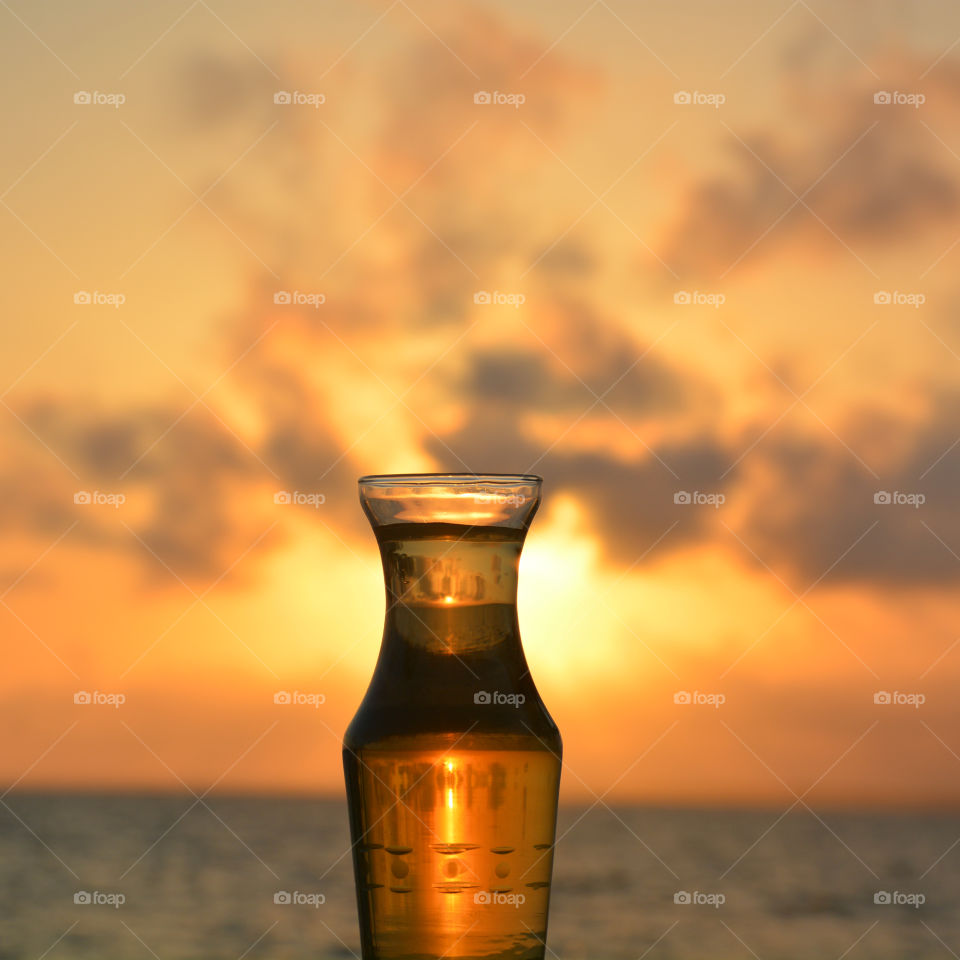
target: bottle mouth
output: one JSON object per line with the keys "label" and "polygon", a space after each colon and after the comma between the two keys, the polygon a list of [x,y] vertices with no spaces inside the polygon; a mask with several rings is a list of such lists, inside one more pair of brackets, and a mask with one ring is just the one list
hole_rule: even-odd
{"label": "bottle mouth", "polygon": [[530,474],[506,474],[492,473],[482,474],[460,473],[419,473],[417,474],[388,474],[363,476],[357,481],[361,485],[384,486],[415,485],[419,486],[440,485],[503,484],[521,484],[525,485],[542,483],[542,477]]}
{"label": "bottle mouth", "polygon": [[460,526],[502,527],[526,530],[540,502],[542,478],[531,474],[426,473],[422,474],[390,474],[365,476],[358,480],[361,503],[374,528],[401,524],[452,524]]}

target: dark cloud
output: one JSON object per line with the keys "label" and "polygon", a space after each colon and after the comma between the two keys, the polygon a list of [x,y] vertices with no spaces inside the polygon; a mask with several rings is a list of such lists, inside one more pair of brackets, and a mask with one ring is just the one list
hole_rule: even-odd
{"label": "dark cloud", "polygon": [[277,81],[266,68],[244,53],[231,57],[215,54],[209,51],[199,51],[183,61],[177,74],[174,92],[176,114],[179,122],[194,130],[201,130],[207,133],[232,121],[263,115],[272,102],[273,94],[277,89]]}
{"label": "dark cloud", "polygon": [[[426,446],[442,465],[454,470],[450,449],[475,471],[538,472],[546,478],[548,493],[571,492],[591,515],[608,556],[618,562],[632,562],[675,521],[674,527],[653,555],[696,541],[731,543],[719,520],[736,525],[745,542],[768,564],[803,588],[822,576],[828,581],[918,584],[955,580],[960,574],[960,516],[957,501],[960,482],[960,394],[941,392],[926,423],[910,424],[868,409],[844,428],[852,449],[869,456],[876,452],[878,479],[845,447],[825,434],[820,439],[781,430],[764,439],[738,469],[725,474],[749,440],[746,435],[723,442],[710,432],[644,447],[643,427],[616,425],[607,414],[599,418],[606,438],[622,427],[630,453],[583,449],[582,442],[563,435],[568,422],[559,419],[556,445],[529,433],[528,413],[539,412],[577,416],[592,399],[581,383],[546,351],[497,351],[472,355],[459,387],[471,410],[466,424]],[[649,384],[636,392],[630,414],[663,414],[660,391],[681,405],[690,388],[677,372],[658,364]],[[727,502],[718,511],[708,504],[675,504],[675,493],[725,494]],[[923,495],[921,507],[875,502],[875,494]],[[637,349],[606,354],[608,380]]]}
{"label": "dark cloud", "polygon": [[[545,477],[548,495],[573,494],[592,518],[609,556],[619,562],[632,562],[672,526],[662,545],[663,551],[705,536],[717,521],[716,511],[711,507],[674,503],[677,492],[721,493],[728,483],[720,477],[732,460],[720,443],[705,435],[648,446],[642,441],[643,419],[668,417],[704,400],[703,388],[649,353],[635,364],[645,347],[609,323],[604,323],[574,303],[562,306],[563,321],[554,327],[548,349],[477,352],[471,356],[455,392],[468,403],[469,419],[462,427],[438,440],[427,440],[427,449],[444,466],[453,470],[451,450],[476,472],[538,472]],[[595,407],[595,422],[605,437],[621,433],[627,453],[604,453],[575,446],[564,436],[567,427],[621,376],[620,384],[605,398],[623,421],[618,424],[604,407]],[[557,444],[533,439],[526,431],[525,418],[536,413],[557,417]]]}
{"label": "dark cloud", "polygon": [[530,314],[522,321],[532,335],[531,347],[487,348],[470,355],[463,378],[452,386],[470,402],[481,405],[499,403],[517,406],[529,412],[575,415],[594,405],[594,415],[608,417],[610,408],[626,418],[675,415],[688,412],[716,399],[702,382],[674,370],[644,343],[637,340],[582,297],[556,295],[543,302],[536,300],[524,309]]}
{"label": "dark cloud", "polygon": [[598,262],[597,254],[592,251],[588,242],[575,241],[567,238],[555,244],[542,256],[537,265],[538,271],[547,274],[552,282],[567,283],[572,279],[581,280],[590,276],[595,272]]}
{"label": "dark cloud", "polygon": [[[159,558],[183,578],[218,576],[264,528],[236,513],[233,502],[247,485],[257,481],[257,462],[213,415],[199,407],[180,419],[182,408],[156,406],[117,412],[46,401],[25,409],[22,415],[31,428],[80,478],[47,462],[41,474],[50,484],[42,493],[32,486],[38,477],[21,475],[17,520],[34,530],[56,518],[57,524],[80,520],[70,539],[128,551],[141,558],[147,570],[161,579],[170,577],[123,526],[126,522]],[[73,503],[77,491],[123,494],[127,502],[118,510]]]}
{"label": "dark cloud", "polygon": [[[917,108],[876,105],[873,98],[879,86],[816,82],[801,72],[787,77],[781,116],[763,129],[728,136],[726,147],[735,172],[710,176],[693,185],[683,209],[666,237],[665,259],[676,266],[683,277],[708,279],[720,276],[758,241],[750,256],[762,256],[788,246],[793,250],[829,250],[837,241],[829,236],[824,223],[854,249],[871,243],[903,244],[930,228],[950,222],[960,208],[960,192],[955,161],[924,125],[926,117]],[[943,107],[955,121],[960,103],[960,88],[953,81],[938,86]],[[903,69],[884,80],[888,89],[914,90],[916,74]],[[793,193],[802,197],[809,208],[797,203]]]}
{"label": "dark cloud", "polygon": [[[749,508],[742,531],[744,539],[767,563],[790,572],[802,588],[823,576],[825,581],[865,581],[914,585],[957,580],[960,570],[960,514],[958,495],[960,488],[960,394],[943,395],[930,422],[917,428],[901,424],[889,429],[888,448],[903,448],[903,454],[873,477],[842,445],[825,437],[821,442],[793,437],[768,438],[752,457],[759,457],[758,468],[745,498]],[[874,502],[877,493],[923,494],[925,502],[917,508],[904,504]],[[862,439],[855,434],[850,445],[856,450]]]}
{"label": "dark cloud", "polygon": [[449,460],[448,445],[475,471],[516,472],[537,472],[545,478],[545,494],[552,498],[564,493],[573,494],[590,517],[608,557],[616,562],[632,563],[666,533],[666,537],[647,559],[652,559],[673,548],[709,536],[717,515],[711,507],[676,504],[673,498],[678,491],[721,492],[726,485],[718,478],[729,462],[722,449],[709,439],[660,446],[654,454],[637,445],[637,456],[629,461],[610,454],[572,451],[559,446],[545,452],[545,445],[526,438],[518,430],[517,418],[509,416],[509,407],[504,404],[498,410],[477,411],[466,426],[438,441],[427,441],[428,450],[445,466]]}
{"label": "dark cloud", "polygon": [[[70,539],[134,554],[153,578],[168,580],[163,564],[184,579],[208,580],[220,576],[277,521],[290,518],[294,509],[300,522],[313,523],[328,519],[331,512],[348,516],[346,501],[355,498],[356,467],[332,438],[321,408],[306,404],[296,374],[288,369],[281,384],[262,371],[246,373],[245,382],[259,381],[259,395],[251,395],[269,415],[269,426],[257,440],[244,442],[223,418],[199,405],[185,415],[181,407],[155,405],[115,412],[48,400],[26,406],[19,414],[45,447],[26,437],[17,473],[0,476],[4,520],[9,526],[56,536],[79,519]],[[275,492],[323,493],[325,513],[273,503]],[[127,502],[118,510],[73,503],[77,491],[123,494]],[[55,463],[54,454],[79,476]]]}
{"label": "dark cloud", "polygon": [[[607,358],[615,362],[608,365],[597,364],[595,356],[578,371],[543,353],[510,349],[478,352],[470,358],[468,374],[463,386],[472,402],[480,405],[495,404],[515,405],[525,411],[561,415],[575,415],[594,405],[599,396],[619,413],[629,416],[681,409],[684,401],[683,388],[664,365],[652,360],[637,373],[631,366],[637,356],[626,352]],[[610,415],[604,406],[594,406],[594,413],[606,419]]]}
{"label": "dark cloud", "polygon": [[[476,471],[537,472],[545,477],[547,494],[572,493],[591,516],[608,558],[630,564],[673,524],[677,523],[647,560],[690,542],[731,542],[718,520],[733,523],[730,505],[746,506],[745,518],[736,524],[740,536],[762,560],[802,590],[815,581],[916,585],[955,581],[960,575],[960,509],[960,459],[956,406],[918,434],[905,456],[875,478],[839,443],[790,435],[766,440],[750,456],[749,466],[724,477],[737,452],[707,436],[659,445],[650,453],[637,443],[633,460],[607,453],[577,451],[562,443],[548,451],[522,433],[521,405],[508,393],[496,404],[476,410],[467,425],[442,440]],[[725,493],[728,502],[717,510],[708,505],[673,503],[676,492]],[[906,504],[874,502],[876,493],[923,495],[925,502],[917,509]],[[449,454],[436,440],[427,446],[442,464]]]}

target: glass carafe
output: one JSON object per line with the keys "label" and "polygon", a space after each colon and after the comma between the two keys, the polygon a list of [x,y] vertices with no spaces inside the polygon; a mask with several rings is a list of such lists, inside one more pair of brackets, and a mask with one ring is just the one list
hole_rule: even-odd
{"label": "glass carafe", "polygon": [[540,960],[544,957],[562,750],[560,736],[533,683],[521,645],[516,609],[518,562],[527,530],[540,501],[541,478],[530,475],[444,475],[368,476],[360,480],[360,502],[373,527],[382,557],[387,603],[382,646],[369,688],[345,735],[343,752],[364,960],[419,960],[501,958]]}

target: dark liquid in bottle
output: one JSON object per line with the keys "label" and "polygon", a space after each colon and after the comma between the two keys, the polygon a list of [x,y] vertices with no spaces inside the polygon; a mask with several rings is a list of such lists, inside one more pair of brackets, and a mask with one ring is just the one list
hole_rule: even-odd
{"label": "dark liquid in bottle", "polygon": [[543,958],[555,830],[561,747],[559,735],[530,678],[519,640],[515,606],[517,565],[524,532],[494,527],[474,528],[445,524],[414,524],[378,528],[388,590],[388,613],[380,659],[369,692],[345,739],[344,763],[353,816],[354,857],[359,883],[361,933],[365,960],[437,960],[441,958]]}

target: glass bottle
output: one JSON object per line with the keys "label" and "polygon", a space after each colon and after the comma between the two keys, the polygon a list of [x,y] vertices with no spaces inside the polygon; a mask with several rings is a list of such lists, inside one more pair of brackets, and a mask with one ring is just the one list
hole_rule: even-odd
{"label": "glass bottle", "polygon": [[359,481],[361,503],[380,545],[388,604],[381,648],[370,686],[346,733],[343,750],[364,960],[422,960],[490,958],[540,960],[544,957],[562,749],[560,736],[532,681],[521,644],[516,609],[518,563],[526,532],[540,501],[541,478],[528,475],[427,474],[364,477]]}

